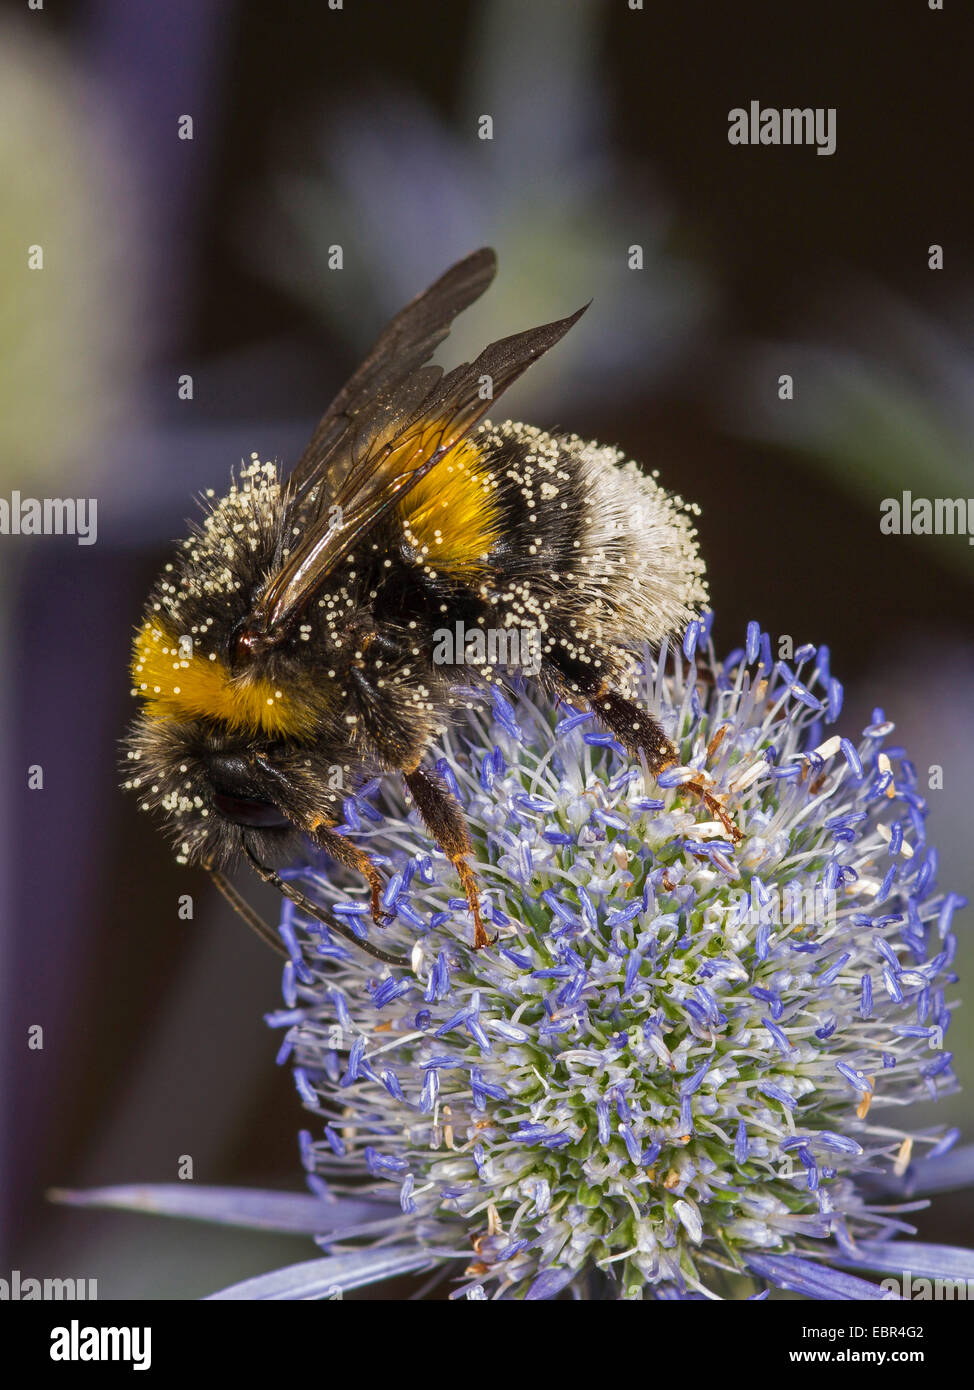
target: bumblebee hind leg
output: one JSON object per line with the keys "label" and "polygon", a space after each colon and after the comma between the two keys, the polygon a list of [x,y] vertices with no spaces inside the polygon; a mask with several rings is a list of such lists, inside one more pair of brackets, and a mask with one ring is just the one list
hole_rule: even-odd
{"label": "bumblebee hind leg", "polygon": [[605,684],[588,697],[592,710],[616,737],[630,755],[637,758],[644,753],[651,773],[655,779],[667,768],[678,764],[677,751],[658,722],[644,710],[622,696]]}
{"label": "bumblebee hind leg", "polygon": [[[678,752],[656,719],[617,691],[605,679],[578,679],[578,671],[572,671],[568,684],[562,686],[570,696],[579,693],[584,695],[596,716],[615,736],[634,759],[644,755],[650,772],[655,779],[668,768],[679,764]],[[742,841],[743,835],[719,801],[699,783],[691,781],[683,784],[681,789],[699,797],[722,825],[734,842]],[[560,672],[563,683],[567,673]]]}

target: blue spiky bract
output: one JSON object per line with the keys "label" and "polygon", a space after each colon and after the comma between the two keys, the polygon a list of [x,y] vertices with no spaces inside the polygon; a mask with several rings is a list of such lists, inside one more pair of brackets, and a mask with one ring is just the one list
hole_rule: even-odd
{"label": "blue spiky bract", "polygon": [[[474,952],[469,914],[455,874],[389,779],[347,799],[345,827],[389,874],[385,904],[396,920],[382,932],[371,921],[361,888],[324,861],[295,872],[299,886],[346,925],[407,959],[403,969],[385,967],[287,905],[281,931],[293,958],[285,969],[285,1008],[269,1021],[287,1030],[279,1061],[292,1063],[299,1093],[315,1119],[300,1141],[310,1186],[324,1195],[369,1191],[394,1199],[389,1218],[360,1237],[426,1248],[458,1291],[504,1297],[753,1295],[781,1256],[821,1270],[822,1285],[806,1277],[808,1296],[828,1297],[828,1258],[912,1229],[885,1201],[871,1205],[868,1186],[949,1145],[954,1135],[909,1128],[904,1105],[953,1088],[946,1042],[957,895],[939,893],[917,776],[880,709],[857,741],[833,732],[843,700],[825,648],[801,647],[789,661],[772,659],[770,639],[751,623],[745,647],[718,661],[707,617],[690,625],[681,648],[643,653],[636,698],[660,719],[684,763],[654,783],[592,716],[522,690],[515,697],[471,691],[466,716],[443,741],[439,772],[465,810],[494,946]],[[684,783],[705,784],[744,835],[737,844]]]}

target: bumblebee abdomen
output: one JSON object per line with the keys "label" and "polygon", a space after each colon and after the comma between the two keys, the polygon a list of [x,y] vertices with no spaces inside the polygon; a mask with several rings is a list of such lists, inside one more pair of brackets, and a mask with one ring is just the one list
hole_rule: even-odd
{"label": "bumblebee abdomen", "polygon": [[514,622],[534,619],[562,646],[631,646],[682,631],[707,596],[692,518],[693,511],[679,497],[671,496],[616,449],[569,436],[551,435],[530,426],[510,422],[482,426],[473,439],[490,462],[496,508],[503,524],[489,558],[491,601]]}

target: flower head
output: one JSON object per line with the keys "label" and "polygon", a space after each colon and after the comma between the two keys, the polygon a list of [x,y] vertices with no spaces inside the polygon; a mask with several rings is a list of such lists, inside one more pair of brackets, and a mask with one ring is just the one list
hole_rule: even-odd
{"label": "flower head", "polygon": [[[303,890],[345,924],[405,956],[403,968],[386,967],[286,904],[281,932],[291,954],[284,981],[286,1008],[269,1019],[287,1030],[279,1061],[288,1060],[315,1127],[301,1135],[304,1164],[315,1192],[396,1199],[361,1234],[386,1248],[421,1250],[469,1292],[534,1297],[609,1290],[616,1296],[747,1295],[769,1281],[825,1298],[837,1280],[874,1287],[828,1269],[825,1258],[856,1263],[861,1246],[912,1229],[887,1206],[871,1206],[868,1187],[949,1146],[955,1136],[902,1128],[902,1106],[954,1086],[946,1048],[956,894],[939,894],[916,775],[880,709],[857,743],[829,732],[843,699],[825,648],[801,647],[790,662],[772,660],[769,637],[751,623],[745,648],[717,661],[707,619],[690,624],[681,653],[644,654],[637,697],[659,717],[684,762],[653,783],[586,711],[556,706],[522,690],[514,700],[471,691],[467,719],[444,739],[438,771],[465,809],[494,945],[476,952],[457,876],[389,781],[371,784],[346,800],[344,833],[358,838],[389,874],[384,904],[396,920],[382,933],[372,925],[359,885],[338,879],[326,860],[293,873]],[[682,783],[705,784],[744,833],[738,845]],[[330,1249],[355,1250],[356,1228],[321,1237]]]}

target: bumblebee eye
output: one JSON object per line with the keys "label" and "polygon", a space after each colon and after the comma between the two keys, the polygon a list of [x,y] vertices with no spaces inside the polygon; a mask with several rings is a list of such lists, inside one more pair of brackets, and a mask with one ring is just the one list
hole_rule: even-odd
{"label": "bumblebee eye", "polygon": [[288,828],[291,824],[276,806],[268,802],[255,799],[229,795],[214,788],[213,801],[214,805],[226,819],[237,825],[259,828]]}
{"label": "bumblebee eye", "polygon": [[212,787],[214,807],[234,824],[262,828],[284,828],[291,824],[275,804],[268,801],[249,761],[241,755],[232,753],[210,753],[207,760],[209,779]]}

